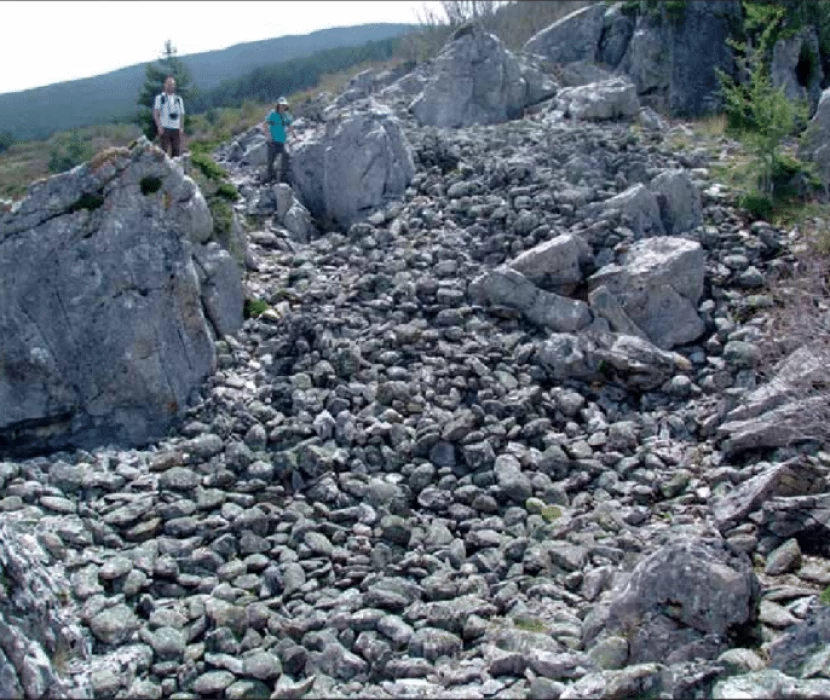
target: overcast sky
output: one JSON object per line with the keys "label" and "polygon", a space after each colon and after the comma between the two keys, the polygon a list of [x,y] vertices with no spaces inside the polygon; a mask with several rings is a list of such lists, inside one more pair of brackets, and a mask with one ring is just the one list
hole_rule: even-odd
{"label": "overcast sky", "polygon": [[288,35],[305,34],[320,29],[380,22],[416,23],[421,7],[441,4],[435,0],[361,0],[277,1],[217,0],[201,2],[170,0],[163,2],[132,0],[114,2],[50,0],[37,2],[14,0],[0,3],[0,93],[13,92],[54,83],[97,75],[131,65],[155,60],[162,51],[166,39],[171,39],[181,55],[225,48],[236,44]]}

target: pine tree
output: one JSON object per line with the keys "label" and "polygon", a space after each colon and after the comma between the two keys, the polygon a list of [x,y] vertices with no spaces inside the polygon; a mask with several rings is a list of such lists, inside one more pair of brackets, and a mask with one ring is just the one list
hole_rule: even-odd
{"label": "pine tree", "polygon": [[146,68],[146,80],[139,94],[137,101],[139,108],[135,121],[142,129],[147,138],[152,139],[156,136],[156,128],[152,114],[153,107],[156,96],[162,92],[165,79],[168,75],[172,75],[176,82],[176,92],[184,101],[187,109],[187,100],[191,92],[190,86],[191,77],[186,65],[181,59],[176,56],[177,50],[169,38],[165,43],[163,52],[158,62],[148,64]]}

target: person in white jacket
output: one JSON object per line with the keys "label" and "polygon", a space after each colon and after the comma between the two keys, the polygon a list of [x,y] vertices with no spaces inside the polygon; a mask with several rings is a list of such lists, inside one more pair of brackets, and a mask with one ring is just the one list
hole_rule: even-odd
{"label": "person in white jacket", "polygon": [[156,96],[153,112],[153,116],[156,126],[162,149],[166,152],[170,151],[171,157],[176,157],[180,155],[183,142],[185,108],[182,98],[175,94],[176,82],[173,76],[167,76],[164,85],[164,91]]}

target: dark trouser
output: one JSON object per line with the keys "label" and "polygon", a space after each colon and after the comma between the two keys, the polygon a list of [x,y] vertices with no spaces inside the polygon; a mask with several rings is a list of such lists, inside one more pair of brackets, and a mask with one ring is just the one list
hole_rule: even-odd
{"label": "dark trouser", "polygon": [[163,151],[168,152],[168,147],[171,151],[171,157],[176,157],[180,155],[181,139],[181,133],[179,129],[171,129],[165,128],[162,130],[161,141],[161,147]]}
{"label": "dark trouser", "polygon": [[281,155],[280,164],[280,175],[277,181],[288,183],[289,175],[290,158],[284,143],[272,141],[268,141],[268,145],[267,176],[269,180],[275,180],[274,163],[277,155]]}

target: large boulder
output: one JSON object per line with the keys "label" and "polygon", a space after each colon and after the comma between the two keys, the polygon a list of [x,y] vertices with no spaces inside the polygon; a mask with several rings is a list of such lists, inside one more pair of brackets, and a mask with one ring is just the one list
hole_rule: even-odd
{"label": "large boulder", "polygon": [[564,333],[552,333],[548,339],[537,344],[534,361],[547,372],[553,380],[560,383],[571,379],[587,382],[615,380],[635,391],[647,391],[657,388],[673,377],[679,371],[687,371],[691,365],[681,355],[661,350],[643,338],[631,335],[589,330],[578,334]]}
{"label": "large boulder", "polygon": [[553,95],[557,85],[530,59],[523,63],[505,47],[497,37],[486,32],[476,24],[468,24],[456,31],[435,60],[422,92],[412,103],[411,112],[420,124],[448,128],[462,127],[478,124],[496,124],[521,116],[524,107]]}
{"label": "large boulder", "polygon": [[324,127],[306,137],[294,147],[291,165],[294,189],[303,205],[318,219],[344,229],[369,214],[389,199],[402,196],[415,173],[412,150],[401,128],[399,121],[390,110],[369,99],[353,105],[351,109],[330,116]]}
{"label": "large boulder", "polygon": [[635,86],[625,78],[616,77],[605,81],[562,89],[556,96],[556,108],[562,112],[565,117],[581,120],[593,120],[597,121],[633,117],[638,113],[640,106]]}
{"label": "large boulder", "polygon": [[688,172],[682,169],[664,171],[655,177],[650,184],[650,189],[657,195],[660,206],[662,223],[667,234],[676,235],[689,232],[701,225],[703,221],[702,208],[700,193]]}
{"label": "large boulder", "polygon": [[468,291],[472,299],[479,304],[491,304],[515,309],[520,312],[531,322],[558,332],[571,332],[581,330],[589,325],[593,317],[587,304],[581,300],[571,299],[539,288],[517,270],[503,266],[483,274],[470,283]]}
{"label": "large boulder", "polygon": [[586,646],[606,634],[624,636],[628,641],[628,664],[655,662],[676,663],[696,659],[713,659],[724,650],[729,642],[747,631],[757,617],[760,586],[747,557],[732,554],[722,541],[697,538],[681,538],[662,547],[637,565],[625,585],[613,595],[605,615],[598,610],[587,618],[583,630]]}
{"label": "large boulder", "polygon": [[770,381],[747,394],[740,404],[727,413],[722,424],[718,428],[718,436],[724,438],[723,449],[730,454],[763,447],[778,447],[800,440],[814,439],[822,432],[827,420],[827,407],[826,391],[828,383],[821,349],[808,344],[797,349],[778,364]]}
{"label": "large boulder", "polygon": [[593,260],[593,256],[590,246],[581,237],[569,234],[564,234],[539,244],[521,254],[508,263],[509,267],[521,273],[534,284],[546,290],[567,294],[583,279],[582,268]]}
{"label": "large boulder", "polygon": [[717,70],[722,70],[731,75],[736,71],[732,49],[727,42],[742,22],[742,9],[739,0],[711,0],[706,2],[688,2],[681,5],[679,14],[648,9],[638,15],[634,32],[620,66],[634,81],[642,100],[651,107],[665,109],[678,116],[696,116],[719,110],[722,103],[721,90]]}
{"label": "large boulder", "polygon": [[617,211],[622,216],[624,221],[631,229],[637,237],[645,237],[663,235],[665,231],[658,198],[650,189],[641,183],[632,186],[623,192],[597,204],[590,205],[589,210]]}
{"label": "large boulder", "polygon": [[596,60],[596,56],[605,23],[605,16],[608,9],[604,3],[597,3],[587,7],[579,9],[542,30],[529,39],[522,48],[525,52],[538,54],[558,63],[568,63],[585,60],[592,61]]}
{"label": "large boulder", "polygon": [[0,220],[0,449],[15,452],[112,443],[139,445],[164,434],[187,407],[188,399],[215,367],[214,340],[241,327],[243,296],[238,266],[226,251],[213,244],[213,221],[205,201],[195,183],[161,151],[143,139],[131,149],[113,149],[72,170],[32,185],[27,196]]}
{"label": "large boulder", "polygon": [[624,263],[607,265],[590,277],[589,282],[592,290],[604,286],[616,297],[625,313],[648,337],[658,347],[666,349],[694,341],[704,332],[705,326],[696,309],[703,292],[705,265],[705,254],[699,243],[687,239],[672,237],[658,237],[640,240],[632,244]]}

